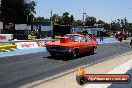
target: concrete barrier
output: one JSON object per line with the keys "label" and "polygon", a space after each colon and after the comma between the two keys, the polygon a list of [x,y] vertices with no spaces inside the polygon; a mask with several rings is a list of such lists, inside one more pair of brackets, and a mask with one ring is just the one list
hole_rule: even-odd
{"label": "concrete barrier", "polygon": [[17,48],[17,46],[16,45],[8,44],[10,45],[6,45],[0,46],[0,51],[5,52],[6,51],[10,51],[18,49]]}
{"label": "concrete barrier", "polygon": [[1,44],[4,43],[10,43],[8,45],[0,45],[0,52],[3,51],[4,52],[18,49],[22,49],[35,48],[44,47],[45,46],[45,42],[48,41],[57,41],[60,39],[36,39],[34,40],[20,40],[6,41],[0,41]]}
{"label": "concrete barrier", "polygon": [[34,42],[43,41],[47,42],[45,41],[58,41],[60,39],[36,39],[34,40],[19,40],[7,41],[0,41],[0,43],[11,43],[24,42]]}

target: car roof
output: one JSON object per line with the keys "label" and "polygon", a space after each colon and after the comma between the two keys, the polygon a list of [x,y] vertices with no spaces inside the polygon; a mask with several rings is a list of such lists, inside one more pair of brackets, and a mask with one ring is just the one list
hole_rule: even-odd
{"label": "car roof", "polygon": [[69,35],[80,36],[84,36],[80,34],[67,34],[65,35]]}

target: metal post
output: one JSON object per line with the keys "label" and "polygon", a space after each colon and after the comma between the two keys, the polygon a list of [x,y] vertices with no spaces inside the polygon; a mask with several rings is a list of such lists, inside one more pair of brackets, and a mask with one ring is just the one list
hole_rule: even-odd
{"label": "metal post", "polygon": [[83,19],[82,27],[83,32],[84,30],[84,9],[83,11],[83,18],[82,21]]}
{"label": "metal post", "polygon": [[53,16],[52,8],[50,14],[51,12],[51,25],[52,31],[51,29],[52,33],[52,38],[53,36],[53,20],[52,16],[53,18],[52,14]]}
{"label": "metal post", "polygon": [[84,28],[85,23],[84,20],[84,14],[87,14],[84,12],[84,8],[83,11],[83,30]]}

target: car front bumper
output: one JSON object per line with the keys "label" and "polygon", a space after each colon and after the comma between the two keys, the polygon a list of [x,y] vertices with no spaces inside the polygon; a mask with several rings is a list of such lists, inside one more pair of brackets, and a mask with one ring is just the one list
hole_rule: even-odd
{"label": "car front bumper", "polygon": [[67,54],[65,55],[71,54],[71,50],[67,49],[52,49],[48,47],[46,47],[46,50],[51,53],[60,54]]}

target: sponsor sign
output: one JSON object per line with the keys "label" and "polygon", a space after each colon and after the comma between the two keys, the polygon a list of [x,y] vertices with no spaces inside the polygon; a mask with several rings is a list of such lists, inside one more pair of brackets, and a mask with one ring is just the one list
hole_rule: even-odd
{"label": "sponsor sign", "polygon": [[13,39],[13,35],[11,34],[0,34],[0,40],[8,41],[9,40]]}
{"label": "sponsor sign", "polygon": [[38,42],[37,43],[39,47],[44,47],[45,45],[45,41],[40,41]]}
{"label": "sponsor sign", "polygon": [[38,44],[35,42],[19,42],[14,44],[18,45],[17,46],[17,49],[25,49],[34,48],[38,48]]}
{"label": "sponsor sign", "polygon": [[5,40],[6,38],[6,36],[0,35],[0,38],[1,40]]}
{"label": "sponsor sign", "polygon": [[37,36],[34,36],[28,35],[28,39],[32,40],[36,39]]}

